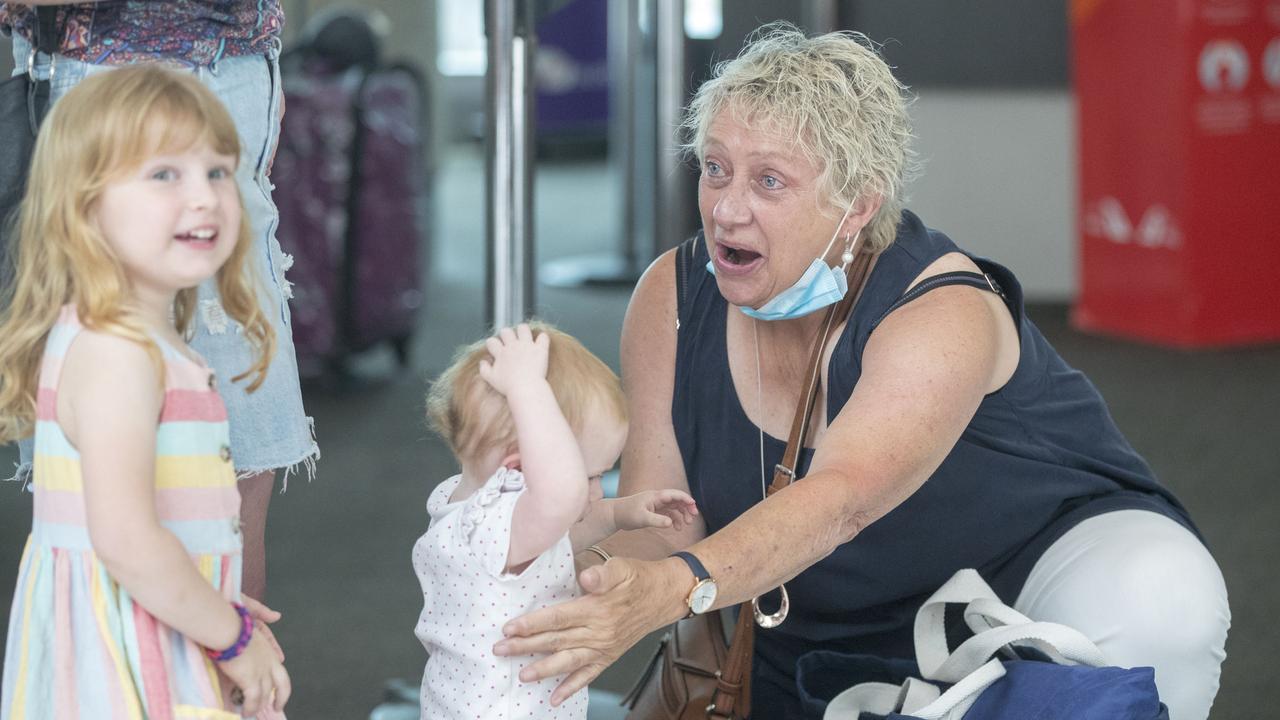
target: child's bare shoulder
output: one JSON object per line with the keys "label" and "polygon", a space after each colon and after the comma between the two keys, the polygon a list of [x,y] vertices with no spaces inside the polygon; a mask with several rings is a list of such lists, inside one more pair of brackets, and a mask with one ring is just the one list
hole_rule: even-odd
{"label": "child's bare shoulder", "polygon": [[71,343],[66,354],[66,362],[76,359],[88,360],[96,364],[102,364],[123,369],[127,366],[144,366],[152,365],[149,352],[144,345],[134,340],[115,333],[85,328],[79,332]]}
{"label": "child's bare shoulder", "polygon": [[[76,387],[91,384],[101,392],[109,394],[141,393],[138,399],[161,395],[159,370],[147,348],[137,341],[109,332],[85,329],[77,335],[64,355],[61,385]],[[101,382],[107,378],[111,382]]]}

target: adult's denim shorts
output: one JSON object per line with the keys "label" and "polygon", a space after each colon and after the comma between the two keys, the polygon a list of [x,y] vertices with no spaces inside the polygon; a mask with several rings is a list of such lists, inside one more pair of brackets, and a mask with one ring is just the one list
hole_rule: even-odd
{"label": "adult's denim shorts", "polygon": [[[319,456],[311,421],[303,408],[288,308],[290,285],[284,276],[293,259],[282,253],[275,235],[279,214],[273,202],[268,174],[278,137],[283,100],[276,50],[269,54],[223,58],[211,66],[192,67],[175,61],[173,68],[192,72],[223,101],[237,125],[243,150],[236,175],[246,214],[251,221],[254,250],[252,256],[259,281],[261,305],[273,322],[278,344],[265,381],[254,393],[245,393],[244,384],[230,381],[252,365],[251,350],[240,329],[223,311],[213,279],[200,286],[192,347],[203,356],[217,374],[219,391],[228,409],[232,451],[237,474],[244,476],[267,470],[305,467],[310,475]],[[35,67],[38,77],[49,77],[52,65],[51,95],[54,102],[87,75],[109,71],[115,66],[87,64],[62,57],[38,54]],[[25,71],[31,45],[16,34],[12,39],[16,73]],[[32,445],[29,439],[20,443],[21,457],[18,479],[25,479],[30,469]]]}

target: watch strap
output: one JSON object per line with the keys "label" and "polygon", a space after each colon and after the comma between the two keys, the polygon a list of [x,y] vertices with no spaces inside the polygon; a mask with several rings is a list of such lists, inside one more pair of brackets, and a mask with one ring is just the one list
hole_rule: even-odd
{"label": "watch strap", "polygon": [[684,551],[679,551],[672,554],[670,557],[677,557],[683,560],[689,567],[693,573],[697,581],[708,580],[711,576],[699,559],[691,553]]}

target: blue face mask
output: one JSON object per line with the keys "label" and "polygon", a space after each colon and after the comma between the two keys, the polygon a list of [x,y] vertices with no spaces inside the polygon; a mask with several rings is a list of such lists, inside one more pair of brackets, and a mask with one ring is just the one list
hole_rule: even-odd
{"label": "blue face mask", "polygon": [[[825,261],[826,255],[834,244],[844,220],[852,209],[852,205],[845,212],[836,228],[836,232],[821,256],[815,258],[799,279],[792,285],[775,296],[758,308],[740,307],[741,311],[750,317],[765,321],[792,319],[802,317],[840,301],[848,291],[845,269],[852,260],[852,248],[860,232],[850,241],[842,256],[842,265],[838,267],[828,266]],[[715,274],[713,261],[709,261],[706,266],[708,271]]]}

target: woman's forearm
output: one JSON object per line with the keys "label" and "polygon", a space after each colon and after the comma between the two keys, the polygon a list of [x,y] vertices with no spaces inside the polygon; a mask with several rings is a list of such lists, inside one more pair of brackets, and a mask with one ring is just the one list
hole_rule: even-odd
{"label": "woman's forearm", "polygon": [[833,472],[819,472],[791,485],[756,505],[716,533],[687,548],[701,560],[716,581],[718,591],[716,607],[724,607],[741,603],[775,588],[824,558],[842,544],[850,540],[874,518],[862,508],[864,502],[848,478]]}

